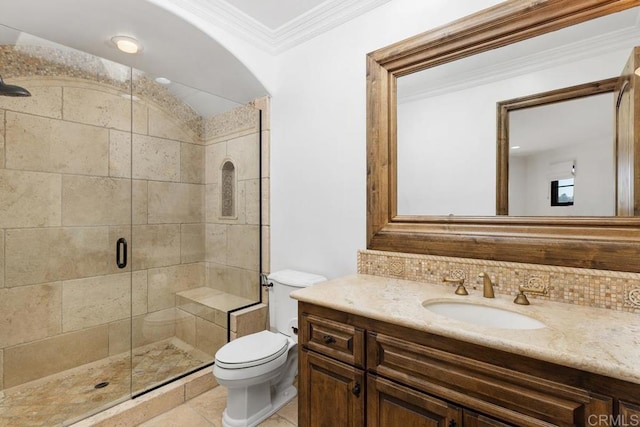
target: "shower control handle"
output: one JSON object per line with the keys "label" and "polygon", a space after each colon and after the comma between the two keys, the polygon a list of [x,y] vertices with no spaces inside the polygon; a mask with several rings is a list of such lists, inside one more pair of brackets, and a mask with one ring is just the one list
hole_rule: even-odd
{"label": "shower control handle", "polygon": [[125,238],[122,237],[117,240],[116,245],[116,264],[118,268],[122,269],[127,266],[127,242]]}

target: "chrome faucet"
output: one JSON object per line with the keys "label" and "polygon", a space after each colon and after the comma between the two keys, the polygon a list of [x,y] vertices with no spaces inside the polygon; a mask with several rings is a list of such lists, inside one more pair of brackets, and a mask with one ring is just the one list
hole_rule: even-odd
{"label": "chrome faucet", "polygon": [[480,273],[478,277],[482,277],[483,279],[483,297],[488,298],[495,298],[494,294],[493,285],[490,278],[489,274],[483,272],[481,273]]}

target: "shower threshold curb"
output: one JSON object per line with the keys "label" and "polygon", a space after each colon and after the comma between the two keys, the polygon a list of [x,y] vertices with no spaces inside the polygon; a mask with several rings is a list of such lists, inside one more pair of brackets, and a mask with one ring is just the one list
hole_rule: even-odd
{"label": "shower threshold curb", "polygon": [[168,384],[134,399],[129,399],[101,412],[72,424],[73,427],[87,427],[91,426],[102,427],[133,427],[164,413],[217,386],[215,379],[211,371],[211,367],[206,367],[186,377]]}

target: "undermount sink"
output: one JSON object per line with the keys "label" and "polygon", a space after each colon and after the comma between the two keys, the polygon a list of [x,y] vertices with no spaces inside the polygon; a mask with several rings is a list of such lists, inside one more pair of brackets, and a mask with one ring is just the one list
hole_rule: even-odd
{"label": "undermount sink", "polygon": [[426,300],[422,304],[425,308],[433,313],[453,319],[466,322],[480,326],[495,328],[512,329],[539,329],[547,326],[538,320],[523,314],[500,308],[468,302],[448,301],[432,301]]}

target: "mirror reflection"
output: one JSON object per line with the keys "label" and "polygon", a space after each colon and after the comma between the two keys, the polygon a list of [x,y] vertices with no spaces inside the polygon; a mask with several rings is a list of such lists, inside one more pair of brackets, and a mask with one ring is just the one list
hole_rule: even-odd
{"label": "mirror reflection", "polygon": [[508,211],[509,215],[526,216],[536,215],[549,216],[615,216],[615,190],[614,124],[612,114],[615,100],[612,92],[512,111],[508,113],[509,147]]}
{"label": "mirror reflection", "polygon": [[[492,216],[496,214],[497,185],[496,124],[496,104],[501,101],[620,76],[631,51],[640,37],[639,12],[637,8],[609,15],[551,33],[398,78],[397,83],[397,215],[443,215]],[[589,132],[589,139],[584,136],[585,129],[570,137],[566,136],[564,126],[558,123],[558,106],[545,106],[550,112],[526,111],[510,112],[510,138],[532,128],[541,133],[529,137],[546,144],[556,140],[557,146],[544,148],[550,152],[557,150],[553,155],[547,153],[546,166],[537,172],[545,177],[538,195],[521,186],[527,175],[526,167],[533,167],[533,160],[525,160],[526,148],[517,154],[512,150],[509,171],[509,215],[565,216],[570,215],[605,216],[616,215],[616,182],[613,144],[615,127],[613,94],[594,96],[589,102],[600,105],[600,110],[590,113],[607,129]],[[551,206],[552,181],[575,178],[574,205]],[[591,167],[589,159],[597,155],[588,153],[598,133],[600,153],[598,167]],[[566,177],[564,172],[556,173],[555,167],[568,161],[575,165],[575,175]],[[574,120],[583,125],[596,121],[573,111]],[[573,104],[567,104],[566,110],[583,108]],[[545,205],[536,201],[537,196],[544,200]],[[589,177],[589,169],[597,171]],[[572,152],[566,151],[573,144]]]}

